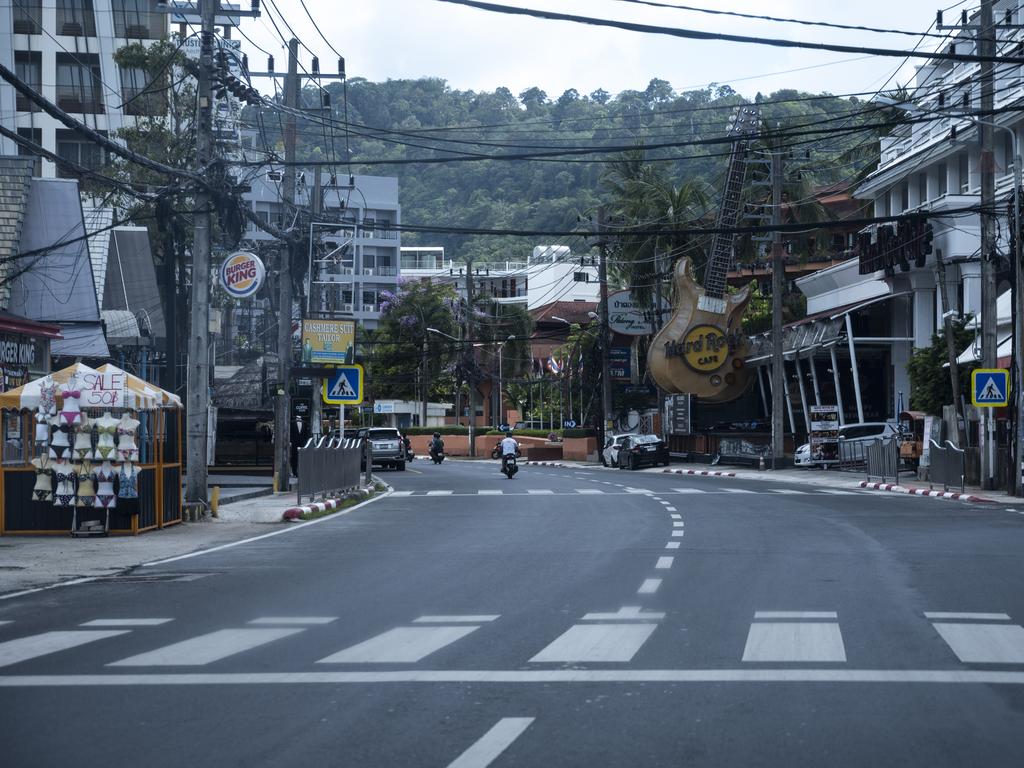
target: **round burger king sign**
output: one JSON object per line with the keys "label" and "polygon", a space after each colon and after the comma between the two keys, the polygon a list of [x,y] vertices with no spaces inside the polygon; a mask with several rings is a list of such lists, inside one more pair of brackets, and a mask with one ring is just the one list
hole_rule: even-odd
{"label": "round burger king sign", "polygon": [[261,286],[265,277],[265,269],[261,260],[251,252],[240,251],[230,255],[223,263],[220,270],[220,279],[225,290],[234,298],[245,298],[254,294]]}

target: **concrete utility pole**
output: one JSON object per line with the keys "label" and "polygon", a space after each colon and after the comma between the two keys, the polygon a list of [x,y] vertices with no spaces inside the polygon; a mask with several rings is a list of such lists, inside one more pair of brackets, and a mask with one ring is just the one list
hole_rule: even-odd
{"label": "concrete utility pole", "polygon": [[600,314],[601,370],[601,419],[599,433],[599,453],[604,447],[606,425],[612,409],[611,402],[611,391],[609,371],[609,318],[607,272],[607,247],[605,237],[605,213],[603,206],[598,208],[597,223],[599,234],[599,279],[601,299],[599,309]]}
{"label": "concrete utility pole", "polygon": [[[993,128],[991,124],[979,121],[980,160],[981,248],[981,302],[982,368],[995,368],[997,351],[997,297],[995,253],[995,176],[993,142]],[[984,118],[990,119],[994,105],[994,79],[992,59],[996,54],[995,29],[993,18],[993,0],[981,0],[977,41],[979,55],[988,59],[980,63],[980,110]],[[994,421],[991,408],[984,408],[985,424],[981,449],[982,488],[991,490],[996,486],[997,480]]]}
{"label": "concrete utility pole", "polygon": [[772,204],[771,220],[773,228],[771,239],[772,263],[772,325],[771,336],[772,344],[771,395],[772,401],[771,424],[772,469],[781,469],[781,463],[784,457],[784,414],[785,376],[783,350],[783,304],[785,271],[781,231],[779,227],[782,223],[782,154],[777,148],[771,152],[771,170]]}
{"label": "concrete utility pole", "polygon": [[[188,506],[207,506],[208,420],[210,396],[209,327],[211,232],[211,197],[205,188],[199,187],[195,194],[194,237],[192,250],[191,295],[186,403],[187,413],[187,468],[185,498]],[[213,66],[214,28],[219,2],[215,0],[203,0],[201,7],[201,44],[197,95],[199,108],[196,124],[196,147],[198,163],[201,169],[213,160],[211,71]]]}
{"label": "concrete utility pole", "polygon": [[[293,296],[291,272],[292,246],[290,240],[280,244],[278,276],[279,298],[277,343],[278,361],[278,391],[275,400],[275,468],[276,490],[285,491],[289,490],[290,470],[290,386],[292,339],[292,310]],[[286,218],[285,230],[292,228],[287,218],[294,215],[295,189],[296,118],[293,111],[289,111],[284,128],[285,162],[282,183],[283,211]],[[298,39],[292,38],[289,42],[289,57],[287,74],[284,85],[285,106],[291,110],[298,109]]]}
{"label": "concrete utility pole", "polygon": [[957,444],[962,450],[965,446],[965,433],[960,406],[960,392],[959,375],[957,361],[958,353],[956,348],[952,325],[952,316],[955,312],[950,309],[948,290],[946,279],[945,264],[941,249],[935,249],[936,273],[938,284],[944,331],[952,392],[952,399],[957,432]]}
{"label": "concrete utility pole", "polygon": [[[472,260],[470,258],[466,266],[466,292],[467,296],[466,319],[466,343],[471,345],[461,351],[464,356],[468,350],[473,355],[473,313],[474,293]],[[477,404],[477,393],[473,373],[475,366],[475,359],[468,372],[467,379],[469,386],[469,416],[468,425],[469,453],[470,457],[476,457],[475,434],[475,424]]]}

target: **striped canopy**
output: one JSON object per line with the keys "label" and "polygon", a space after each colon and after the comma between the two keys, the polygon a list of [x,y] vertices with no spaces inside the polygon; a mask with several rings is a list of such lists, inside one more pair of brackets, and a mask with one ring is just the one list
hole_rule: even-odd
{"label": "striped canopy", "polygon": [[52,373],[48,376],[27,383],[21,387],[0,394],[0,408],[18,410],[36,410],[40,403],[40,389],[48,377],[58,385],[56,396],[59,408],[62,404],[61,390],[74,377],[80,386],[86,386],[91,377],[104,373],[124,373],[126,382],[126,407],[133,410],[144,411],[162,408],[181,408],[180,398],[112,365],[105,365],[95,369],[81,363],[76,363],[66,368]]}

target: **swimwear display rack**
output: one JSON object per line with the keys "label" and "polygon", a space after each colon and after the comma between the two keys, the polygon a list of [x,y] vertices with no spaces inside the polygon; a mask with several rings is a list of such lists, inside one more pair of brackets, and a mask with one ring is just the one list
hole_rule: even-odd
{"label": "swimwear display rack", "polygon": [[[78,363],[0,395],[0,423],[3,429],[2,463],[0,467],[0,535],[43,534],[82,536],[133,535],[174,525],[183,521],[182,494],[183,459],[182,452],[182,403],[178,397],[110,364],[94,368]],[[107,411],[115,419],[131,414],[140,423],[130,435],[131,452],[127,463],[109,449],[101,459],[95,450],[93,459],[68,457],[70,462],[57,480],[67,482],[67,469],[75,466],[74,493],[88,481],[92,495],[82,499],[106,498],[114,492],[114,478],[100,470],[103,460],[109,457],[111,469],[118,473],[116,505],[56,506],[53,500],[38,500],[34,487],[39,473],[53,471],[50,449],[60,447],[37,438],[37,414],[48,393],[40,387],[56,384],[57,413],[65,411],[63,392],[74,381],[77,387],[96,379],[98,374],[112,374],[124,385],[118,408],[111,405],[93,407],[82,403],[82,410],[94,425]],[[89,435],[97,450],[100,445],[100,429]],[[94,479],[99,493],[91,489]],[[104,445],[113,445],[109,436]],[[64,429],[69,436],[76,432]],[[119,442],[125,433],[118,433]]]}

